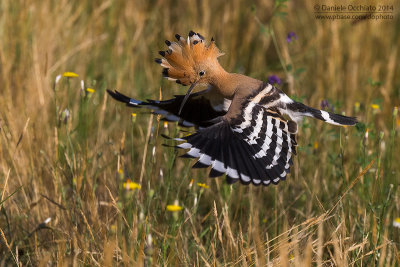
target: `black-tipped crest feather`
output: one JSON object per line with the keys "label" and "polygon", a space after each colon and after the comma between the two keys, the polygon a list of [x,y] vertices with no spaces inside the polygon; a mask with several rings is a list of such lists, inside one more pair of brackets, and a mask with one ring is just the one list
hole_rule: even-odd
{"label": "black-tipped crest feather", "polygon": [[169,67],[170,69],[167,76],[163,71],[163,77],[172,79],[173,80],[179,80],[181,85],[191,85],[196,79],[197,73],[196,66],[202,62],[209,61],[218,62],[217,59],[222,54],[215,45],[213,41],[208,45],[205,44],[204,38],[201,34],[190,31],[188,35],[188,43],[178,34],[174,35],[179,42],[171,42],[167,39],[165,42],[169,49],[166,51],[159,51],[159,53],[164,59],[155,61],[165,67]]}

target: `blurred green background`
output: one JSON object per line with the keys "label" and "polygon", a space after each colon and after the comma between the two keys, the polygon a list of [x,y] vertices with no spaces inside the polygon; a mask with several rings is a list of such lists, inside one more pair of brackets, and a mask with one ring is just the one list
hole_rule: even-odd
{"label": "blurred green background", "polygon": [[[400,122],[396,106],[400,105],[400,36],[399,2],[387,0],[383,4],[394,7],[389,20],[322,20],[316,18],[315,5],[360,4],[378,6],[379,1],[241,1],[182,1],[170,0],[132,1],[2,0],[0,6],[0,265],[110,266],[115,265],[138,266],[306,266],[312,265],[341,266],[395,266],[399,264],[400,229],[396,225],[396,218],[400,223],[399,164],[399,137]],[[219,59],[224,69],[264,80],[275,74],[283,81],[279,87],[292,97],[318,109],[323,100],[327,100],[329,110],[357,117],[361,123],[354,127],[340,128],[307,118],[299,128],[298,151],[292,173],[278,186],[263,187],[227,185],[223,178],[209,179],[205,170],[191,170],[192,161],[178,158],[179,152],[161,145],[168,142],[159,134],[180,135],[182,129],[172,123],[167,124],[145,111],[132,110],[108,97],[105,89],[115,89],[139,99],[166,99],[186,89],[161,78],[161,68],[153,62],[159,50],[166,50],[164,39],[173,40],[176,32],[184,36],[191,30],[201,33],[208,41],[213,36],[224,56]],[[79,77],[62,77],[55,86],[55,78],[67,71],[77,73]],[[297,37],[288,42],[287,35],[293,31]],[[172,204],[180,211],[171,211]]]}

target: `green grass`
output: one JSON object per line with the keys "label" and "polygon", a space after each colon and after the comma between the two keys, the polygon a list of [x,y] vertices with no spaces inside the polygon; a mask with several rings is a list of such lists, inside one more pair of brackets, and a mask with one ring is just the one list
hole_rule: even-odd
{"label": "green grass", "polygon": [[[394,108],[400,105],[399,51],[400,19],[397,11],[393,20],[335,21],[315,20],[312,3],[304,1],[277,2],[253,1],[250,7],[247,1],[205,1],[181,3],[174,1],[14,1],[4,0],[0,7],[0,265],[68,265],[109,266],[113,265],[178,266],[305,266],[309,265],[344,266],[397,266],[400,261],[400,229],[393,226],[393,220],[400,216],[399,171],[399,141],[400,119]],[[277,186],[262,187],[227,185],[223,178],[208,179],[206,170],[191,170],[192,161],[179,158],[179,152],[161,145],[171,142],[160,137],[162,133],[172,136],[181,135],[181,128],[171,123],[166,128],[159,118],[141,110],[132,110],[108,97],[105,89],[115,89],[138,98],[166,99],[184,89],[161,78],[161,69],[152,61],[165,46],[163,42],[178,33],[184,35],[191,29],[201,33],[209,40],[213,35],[219,47],[225,54],[220,63],[228,70],[264,80],[273,73],[285,81],[281,88],[292,97],[314,107],[319,107],[322,100],[327,99],[337,112],[358,117],[361,123],[354,127],[340,128],[307,118],[299,128],[298,152],[291,174]],[[80,74],[78,78],[63,78],[54,86],[55,76],[70,71]],[[141,185],[140,189],[126,190],[123,185],[128,179]],[[180,212],[169,212],[166,207],[175,203],[184,208]],[[286,41],[287,32],[295,32],[299,39],[290,43]],[[85,88],[92,88],[96,91],[90,94]],[[208,188],[197,185],[204,182]]]}

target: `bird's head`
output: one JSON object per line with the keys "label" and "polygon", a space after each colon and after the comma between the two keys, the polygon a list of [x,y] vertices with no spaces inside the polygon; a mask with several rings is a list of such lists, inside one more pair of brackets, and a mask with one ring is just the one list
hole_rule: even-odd
{"label": "bird's head", "polygon": [[219,73],[223,70],[218,61],[219,56],[223,55],[216,46],[213,38],[209,44],[207,44],[203,36],[190,30],[188,37],[186,39],[177,34],[175,35],[177,42],[164,41],[168,47],[168,50],[159,52],[163,59],[158,58],[154,60],[163,67],[163,77],[185,86],[190,85],[189,89],[186,96],[186,99],[194,88],[199,84],[208,85],[213,84],[213,80],[215,80]]}

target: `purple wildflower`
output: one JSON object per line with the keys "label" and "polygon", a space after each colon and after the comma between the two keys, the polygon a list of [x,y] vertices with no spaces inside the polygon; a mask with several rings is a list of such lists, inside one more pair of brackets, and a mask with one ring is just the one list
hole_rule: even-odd
{"label": "purple wildflower", "polygon": [[329,101],[327,100],[322,100],[320,105],[322,110],[323,109],[330,107],[329,106]]}
{"label": "purple wildflower", "polygon": [[294,32],[289,32],[287,36],[287,42],[289,43],[293,41],[293,40],[297,40],[298,37],[297,36]]}
{"label": "purple wildflower", "polygon": [[280,85],[281,83],[281,81],[279,77],[275,75],[272,75],[268,77],[268,82],[273,85],[277,84]]}
{"label": "purple wildflower", "polygon": [[331,105],[328,100],[324,99],[326,100],[322,100],[320,104],[322,110],[329,110],[333,112],[334,110],[334,105]]}

